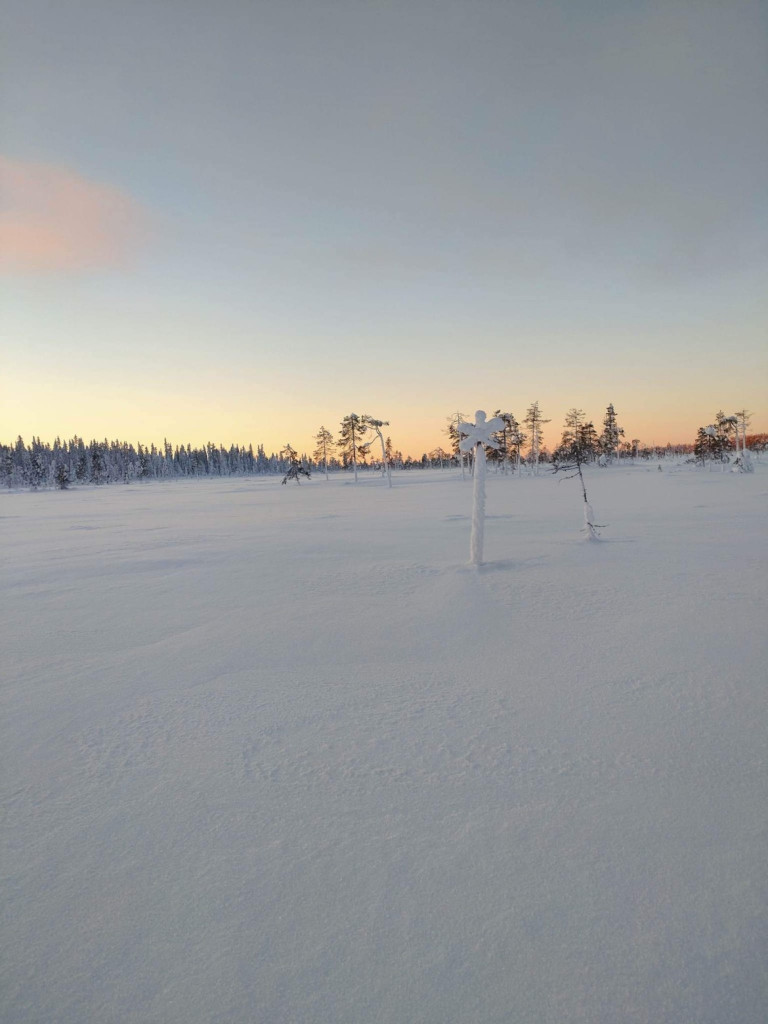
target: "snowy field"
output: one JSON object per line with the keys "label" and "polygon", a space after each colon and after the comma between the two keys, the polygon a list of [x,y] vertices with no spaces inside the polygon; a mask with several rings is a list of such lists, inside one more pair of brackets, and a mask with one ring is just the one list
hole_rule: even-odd
{"label": "snowy field", "polygon": [[489,477],[484,567],[468,567],[472,485],[453,470],[397,474],[391,491],[374,476],[281,486],[278,479],[204,481],[0,495],[2,550],[2,963],[2,1024],[251,1024],[572,1024],[764,1024],[768,1010],[768,859],[766,523],[768,466],[750,476],[665,469],[653,465],[591,471],[587,482],[599,521],[610,524],[601,543],[583,542],[578,481]]}

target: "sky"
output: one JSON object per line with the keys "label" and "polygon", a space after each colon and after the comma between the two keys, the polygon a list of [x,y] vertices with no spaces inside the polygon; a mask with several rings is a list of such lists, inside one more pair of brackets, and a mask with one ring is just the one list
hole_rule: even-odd
{"label": "sky", "polygon": [[149,442],[286,445],[308,452],[321,424],[335,432],[345,413],[365,413],[387,421],[394,447],[415,456],[443,444],[447,416],[500,409],[521,418],[534,400],[550,420],[544,440],[556,444],[567,409],[578,406],[598,424],[612,402],[627,436],[653,445],[688,440],[719,411],[751,410],[753,430],[768,430],[768,117],[768,8],[758,0],[531,0],[269,0],[131,0],[3,0],[5,49],[0,82],[0,330],[0,440],[80,436]]}

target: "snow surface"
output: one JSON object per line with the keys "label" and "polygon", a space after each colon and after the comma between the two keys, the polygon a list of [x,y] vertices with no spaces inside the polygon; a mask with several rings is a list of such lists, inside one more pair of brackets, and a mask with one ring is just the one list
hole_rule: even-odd
{"label": "snow surface", "polygon": [[168,483],[1,496],[2,572],[2,1022],[10,1022],[232,1022],[618,1024],[764,1024],[768,1002],[766,699],[766,467],[751,475],[662,471],[654,465],[591,471],[587,488],[607,528],[600,543],[583,542],[579,484],[544,475],[526,480],[489,475],[484,567],[468,567],[472,483],[454,471],[398,474],[391,490],[374,474],[281,487],[279,478]]}

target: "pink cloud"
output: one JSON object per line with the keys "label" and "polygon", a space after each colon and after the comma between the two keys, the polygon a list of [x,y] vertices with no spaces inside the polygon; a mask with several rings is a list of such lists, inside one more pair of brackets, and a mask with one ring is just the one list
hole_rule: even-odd
{"label": "pink cloud", "polygon": [[12,273],[65,272],[110,269],[125,266],[147,226],[147,215],[138,202],[115,187],[85,179],[72,171],[56,165],[24,161],[0,156],[0,270]]}

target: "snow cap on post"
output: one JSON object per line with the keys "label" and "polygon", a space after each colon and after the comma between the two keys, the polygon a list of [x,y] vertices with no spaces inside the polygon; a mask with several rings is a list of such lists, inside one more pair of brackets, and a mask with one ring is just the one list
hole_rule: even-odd
{"label": "snow cap on post", "polygon": [[503,429],[504,424],[502,418],[494,417],[486,422],[486,414],[484,410],[476,410],[476,424],[461,422],[457,426],[460,434],[465,435],[460,442],[459,448],[463,451],[471,451],[477,443],[497,449],[500,447],[499,443],[491,438],[492,433]]}

